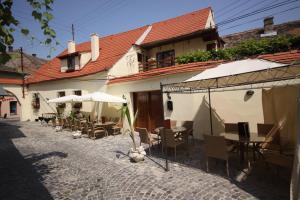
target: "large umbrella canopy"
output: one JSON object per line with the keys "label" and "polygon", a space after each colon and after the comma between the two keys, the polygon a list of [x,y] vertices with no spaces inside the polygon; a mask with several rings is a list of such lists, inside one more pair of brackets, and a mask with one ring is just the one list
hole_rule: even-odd
{"label": "large umbrella canopy", "polygon": [[74,95],[67,95],[69,96],[65,96],[49,100],[48,102],[51,103],[67,103],[80,102],[79,97],[80,99],[80,96]]}
{"label": "large umbrella canopy", "polygon": [[87,94],[79,97],[80,102],[81,101],[85,101],[100,102],[118,103],[126,103],[126,100],[122,98],[118,97],[102,92],[95,92],[93,93]]}
{"label": "large umbrella canopy", "polygon": [[286,80],[299,77],[300,75],[300,69],[299,65],[289,65],[281,63],[268,61],[261,59],[244,59],[246,60],[235,61],[221,64],[214,68],[208,69],[189,79],[183,82],[164,85],[164,91],[173,92],[179,91],[200,90],[229,87],[233,86],[246,85],[275,81],[282,80]]}

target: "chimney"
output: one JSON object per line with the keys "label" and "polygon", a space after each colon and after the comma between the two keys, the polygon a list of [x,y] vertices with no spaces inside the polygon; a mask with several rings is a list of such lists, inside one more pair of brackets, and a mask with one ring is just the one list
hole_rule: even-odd
{"label": "chimney", "polygon": [[91,36],[91,55],[92,61],[96,61],[99,56],[99,36],[95,33],[94,32]]}
{"label": "chimney", "polygon": [[68,43],[68,54],[74,53],[75,51],[75,42],[73,40],[69,40]]}
{"label": "chimney", "polygon": [[270,16],[272,17],[266,17],[264,20],[264,31],[265,35],[267,33],[273,32],[274,26],[273,18],[275,17]]}
{"label": "chimney", "polygon": [[13,52],[13,46],[8,46],[8,52]]}
{"label": "chimney", "polygon": [[38,55],[34,53],[33,52],[32,56],[35,57]]}

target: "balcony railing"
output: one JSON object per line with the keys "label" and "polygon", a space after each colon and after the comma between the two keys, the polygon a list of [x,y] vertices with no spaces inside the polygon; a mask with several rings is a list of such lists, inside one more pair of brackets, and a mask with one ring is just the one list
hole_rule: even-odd
{"label": "balcony railing", "polygon": [[151,70],[153,69],[167,67],[175,65],[175,59],[173,58],[168,59],[170,58],[158,61],[154,59],[150,59],[147,61],[143,63],[141,62],[139,62],[139,70],[140,72],[145,71]]}

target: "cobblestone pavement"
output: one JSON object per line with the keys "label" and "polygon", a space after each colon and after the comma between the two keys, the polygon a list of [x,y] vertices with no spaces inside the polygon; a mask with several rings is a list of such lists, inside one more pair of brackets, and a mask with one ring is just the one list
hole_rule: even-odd
{"label": "cobblestone pavement", "polygon": [[[164,160],[159,155],[159,150],[154,149],[151,156],[141,163],[131,163],[126,155],[131,145],[129,137],[122,135],[105,137],[94,141],[86,138],[76,139],[71,139],[71,133],[67,131],[57,132],[50,127],[41,127],[39,123],[33,122],[0,122],[0,199],[121,199],[289,199],[289,182],[283,173],[279,178],[273,170],[262,166],[254,166],[249,176],[242,176],[241,170],[236,170],[234,164],[231,168],[232,179],[226,178],[224,164],[212,162],[212,169],[209,174],[205,172],[201,146],[189,150],[188,156],[185,149],[179,150],[177,162],[171,161],[169,173],[164,171]],[[263,170],[255,170],[261,167]]]}

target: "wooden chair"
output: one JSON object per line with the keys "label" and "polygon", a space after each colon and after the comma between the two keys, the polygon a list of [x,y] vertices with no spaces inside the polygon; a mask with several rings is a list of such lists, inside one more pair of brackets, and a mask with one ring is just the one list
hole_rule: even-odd
{"label": "wooden chair", "polygon": [[176,161],[177,150],[177,146],[182,145],[180,144],[184,144],[184,140],[183,142],[182,138],[176,138],[173,131],[170,129],[163,129],[161,136],[162,143],[164,148],[165,149],[169,147],[174,148],[174,157]]}
{"label": "wooden chair", "polygon": [[206,163],[207,173],[209,170],[209,163],[208,159],[209,157],[218,159],[226,161],[226,170],[228,178],[229,176],[229,163],[228,161],[229,157],[227,149],[227,145],[224,136],[216,136],[204,135],[204,149],[206,156]]}
{"label": "wooden chair", "polygon": [[150,134],[146,128],[141,128],[137,127],[135,130],[139,133],[140,141],[140,146],[142,143],[150,145],[149,146],[149,152],[151,155],[151,148],[155,142],[158,140],[155,140],[155,139],[151,137],[151,132]]}
{"label": "wooden chair", "polygon": [[224,124],[225,128],[225,133],[234,133],[238,134],[238,127],[237,123],[226,123]]}
{"label": "wooden chair", "polygon": [[83,129],[82,134],[86,134],[89,138],[93,136],[91,135],[92,133],[92,128],[90,126],[89,122],[85,122],[83,125]]}
{"label": "wooden chair", "polygon": [[115,125],[111,127],[112,131],[112,133],[114,136],[121,133],[121,129],[123,128],[123,122],[120,120],[119,120],[116,125]]}
{"label": "wooden chair", "polygon": [[188,136],[189,138],[189,136],[192,137],[192,141],[194,141],[193,132],[193,121],[184,121],[182,126],[186,128],[186,133]]}
{"label": "wooden chair", "polygon": [[67,118],[68,126],[69,130],[74,131],[75,129],[74,120],[69,117]]}
{"label": "wooden chair", "polygon": [[259,149],[262,151],[271,150],[280,151],[280,144],[276,144],[273,142],[277,139],[275,138],[280,138],[280,132],[283,128],[286,122],[285,119],[282,119],[278,124],[273,126],[271,130],[267,133],[265,137],[265,141],[259,145]]}
{"label": "wooden chair", "polygon": [[62,121],[63,119],[63,129],[69,129],[70,125],[69,124],[69,120],[68,122],[67,118],[63,118]]}
{"label": "wooden chair", "polygon": [[271,130],[274,126],[274,124],[263,124],[259,123],[258,122],[257,127],[258,136],[262,136],[265,137]]}
{"label": "wooden chair", "polygon": [[56,119],[54,116],[52,119],[51,117],[52,127],[55,128],[56,128],[57,124]]}
{"label": "wooden chair", "polygon": [[76,129],[75,127],[76,131],[80,131],[82,133],[84,129],[83,123],[79,120],[75,120],[75,125]]}
{"label": "wooden chair", "polygon": [[97,137],[95,136],[101,135],[103,137],[107,136],[107,132],[103,127],[99,126],[95,126],[94,123],[90,123],[89,125],[91,128],[91,133],[92,137],[91,137],[94,141]]}

